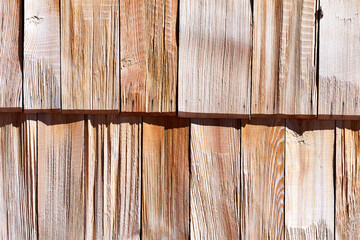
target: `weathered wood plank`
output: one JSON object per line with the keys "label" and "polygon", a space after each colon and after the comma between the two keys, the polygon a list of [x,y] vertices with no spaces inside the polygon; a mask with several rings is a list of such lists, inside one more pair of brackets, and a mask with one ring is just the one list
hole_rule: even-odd
{"label": "weathered wood plank", "polygon": [[242,121],[241,138],[241,208],[240,212],[241,218],[241,239],[284,239],[284,220],[285,182],[284,175],[285,171],[284,166],[285,144],[285,120],[275,119],[259,119],[250,121]]}
{"label": "weathered wood plank", "polygon": [[176,113],[177,72],[177,50],[176,29],[178,5],[178,0],[120,0],[121,22],[121,112],[171,112]]}
{"label": "weathered wood plank", "polygon": [[25,0],[24,47],[24,81],[23,85],[24,91],[24,107],[25,111],[43,111],[60,110],[61,103],[60,100],[60,24],[59,1],[37,0]]}
{"label": "weathered wood plank", "polygon": [[189,210],[190,206],[189,199],[189,119],[171,118],[144,118],[143,133],[143,165],[142,220],[142,239],[189,239]]}
{"label": "weathered wood plank", "polygon": [[321,5],[323,12],[323,16],[320,27],[319,78],[319,116],[323,117],[344,115],[345,116],[354,116],[360,114],[360,72],[359,68],[360,64],[360,34],[359,30],[360,24],[360,18],[359,14],[360,8],[360,2],[356,0],[341,1],[339,0],[321,0]]}
{"label": "weathered wood plank", "polygon": [[360,239],[360,145],[359,147],[360,139],[360,121],[337,121],[336,136],[336,182],[335,225],[336,239]]}
{"label": "weathered wood plank", "polygon": [[113,115],[89,115],[87,123],[87,136],[86,147],[87,157],[85,167],[85,194],[86,198],[85,205],[86,212],[85,223],[85,239],[140,239],[140,207],[141,185],[141,117],[121,117]]}
{"label": "weathered wood plank", "polygon": [[216,0],[212,1],[200,0],[196,1],[190,0],[180,0],[179,77],[179,85],[178,108],[180,116],[199,116],[203,117],[209,115],[213,117],[227,116],[236,117],[248,116],[250,112],[250,80],[251,47],[252,43],[251,36],[252,29],[251,25],[252,17],[250,0]]}
{"label": "weathered wood plank", "polygon": [[0,3],[0,111],[21,111],[22,107],[22,73],[21,69],[22,59],[22,49],[23,41],[21,33],[22,31],[22,0],[1,0]]}
{"label": "weathered wood plank", "polygon": [[252,85],[252,99],[251,114],[256,115],[270,114],[293,115],[316,115],[317,111],[317,97],[316,74],[316,33],[315,16],[318,0],[254,0],[254,19]]}
{"label": "weathered wood plank", "polygon": [[190,183],[191,239],[239,239],[240,235],[239,197],[240,173],[240,121],[234,120],[198,119],[191,120],[191,174]]}
{"label": "weathered wood plank", "polygon": [[87,111],[92,110],[117,112],[119,109],[119,68],[119,5],[118,0],[92,0],[88,1],[80,0],[61,0],[61,64],[62,86],[62,109],[65,111]]}
{"label": "weathered wood plank", "polygon": [[36,116],[31,115],[27,116],[23,116],[19,114],[1,114],[0,117],[0,206],[0,239],[37,239],[36,192]]}
{"label": "weathered wood plank", "polygon": [[334,197],[335,193],[334,184],[334,169],[335,121],[322,121],[314,120],[310,121],[292,120],[286,120],[286,127],[285,183],[285,217],[286,239],[334,239]]}
{"label": "weathered wood plank", "polygon": [[84,159],[85,154],[84,149],[84,115],[58,115],[40,114],[38,124],[38,205],[39,239],[82,239],[84,236]]}

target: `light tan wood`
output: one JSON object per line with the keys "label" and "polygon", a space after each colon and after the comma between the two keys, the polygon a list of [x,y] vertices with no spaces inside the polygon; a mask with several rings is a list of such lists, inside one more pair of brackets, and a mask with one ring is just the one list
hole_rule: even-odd
{"label": "light tan wood", "polygon": [[143,133],[143,168],[142,175],[143,179],[142,206],[142,239],[189,239],[189,209],[190,207],[189,196],[189,119],[161,117],[156,118],[144,118]]}
{"label": "light tan wood", "polygon": [[323,17],[321,20],[320,30],[319,85],[319,116],[329,115],[336,116],[342,115],[349,116],[360,115],[360,84],[359,80],[360,76],[360,47],[359,43],[360,33],[358,30],[360,26],[360,18],[359,14],[360,8],[360,2],[356,0],[341,1],[339,0],[321,0],[321,5],[323,13]]}
{"label": "light tan wood", "polygon": [[191,222],[190,231],[191,239],[239,239],[240,235],[240,215],[239,217],[240,204],[239,200],[240,192],[240,120],[195,119],[191,119],[191,157],[190,200]]}
{"label": "light tan wood", "polygon": [[336,183],[335,224],[336,239],[360,239],[360,173],[360,125],[359,121],[336,121]]}
{"label": "light tan wood", "polygon": [[121,112],[176,112],[177,70],[177,47],[176,32],[177,22],[178,0],[120,0],[121,22]]}
{"label": "light tan wood", "polygon": [[317,43],[315,14],[317,9],[317,0],[254,0],[254,7],[253,53],[252,74],[252,97],[251,115],[273,114],[292,115],[316,115],[317,111],[316,58],[316,47]]}
{"label": "light tan wood", "polygon": [[104,0],[100,1],[96,0],[61,0],[61,65],[62,87],[62,109],[66,111],[97,110],[118,112],[119,108],[119,24],[119,5],[118,0]]}
{"label": "light tan wood", "polygon": [[21,35],[22,27],[22,0],[1,0],[0,3],[0,111],[21,111],[22,107],[22,73],[21,69],[22,59],[22,39]]}
{"label": "light tan wood", "polygon": [[27,111],[42,111],[60,110],[60,33],[60,23],[59,0],[25,0],[25,5],[24,10],[25,14],[24,25],[24,81],[23,85],[24,91],[24,109]]}
{"label": "light tan wood", "polygon": [[179,45],[179,79],[178,110],[180,116],[200,116],[204,114],[219,115],[230,115],[234,117],[248,116],[250,112],[250,74],[252,30],[251,23],[252,17],[250,0],[215,0],[211,1],[203,0],[180,0],[180,22]]}
{"label": "light tan wood", "polygon": [[39,239],[82,239],[84,236],[84,161],[85,154],[84,147],[84,115],[79,115],[39,114],[38,129],[38,201],[37,205],[38,209],[38,217]]}
{"label": "light tan wood", "polygon": [[86,211],[85,222],[85,239],[140,239],[140,207],[141,185],[141,117],[120,117],[117,115],[89,115],[87,123],[87,134],[86,149],[87,155],[85,171],[85,207]]}
{"label": "light tan wood", "polygon": [[334,197],[335,193],[334,184],[334,169],[335,121],[303,120],[286,120],[286,127],[285,183],[285,222],[286,234],[285,239],[334,239]]}
{"label": "light tan wood", "polygon": [[285,221],[284,217],[285,188],[284,167],[285,145],[285,120],[279,119],[258,119],[250,121],[242,121],[241,136],[241,208],[240,212],[241,220],[241,239],[284,239],[284,229]]}
{"label": "light tan wood", "polygon": [[37,239],[37,225],[36,202],[36,116],[23,116],[19,114],[1,114],[0,117],[0,206],[0,239]]}

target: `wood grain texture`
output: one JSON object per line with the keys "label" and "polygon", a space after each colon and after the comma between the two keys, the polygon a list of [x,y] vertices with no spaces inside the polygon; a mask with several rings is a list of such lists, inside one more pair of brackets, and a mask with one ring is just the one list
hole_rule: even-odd
{"label": "wood grain texture", "polygon": [[178,4],[178,0],[120,0],[121,24],[121,112],[176,112],[177,70],[177,48],[176,31]]}
{"label": "wood grain texture", "polygon": [[80,239],[84,238],[84,155],[84,115],[66,115],[40,114],[38,124],[38,201],[37,205],[38,209],[39,235],[39,239]]}
{"label": "wood grain texture", "polygon": [[0,206],[0,239],[37,239],[37,227],[36,200],[36,116],[23,116],[19,114],[1,114],[0,117]]}
{"label": "wood grain texture", "polygon": [[62,86],[62,109],[65,111],[86,111],[93,110],[118,112],[119,108],[119,31],[119,5],[118,0],[92,0],[88,1],[82,0],[61,0],[61,64]]}
{"label": "wood grain texture", "polygon": [[24,107],[25,111],[45,111],[60,110],[61,105],[60,98],[60,23],[59,0],[25,0],[24,39],[24,81],[23,85],[24,95]]}
{"label": "wood grain texture", "polygon": [[254,7],[253,56],[252,81],[252,99],[251,114],[256,115],[270,114],[293,115],[316,115],[317,111],[317,97],[316,74],[316,35],[315,14],[317,7],[317,0],[254,0]]}
{"label": "wood grain texture", "polygon": [[142,239],[189,239],[189,210],[190,206],[189,197],[189,119],[171,118],[163,117],[161,118],[144,118],[143,133],[143,168],[142,175],[143,179],[142,206]]}
{"label": "wood grain texture", "polygon": [[360,64],[360,33],[358,30],[360,26],[360,18],[359,14],[360,8],[360,2],[356,0],[350,0],[346,1],[338,0],[321,0],[321,5],[323,12],[323,16],[320,27],[319,80],[319,116],[323,115],[339,116],[337,115],[352,116],[360,114],[360,84],[359,80],[360,74],[359,68]]}
{"label": "wood grain texture", "polygon": [[216,0],[212,1],[202,0],[195,1],[189,0],[180,0],[180,22],[179,45],[179,83],[178,110],[180,116],[204,116],[208,113],[212,117],[220,116],[235,117],[248,116],[250,112],[251,54],[252,29],[251,22],[252,17],[250,0]]}
{"label": "wood grain texture", "polygon": [[241,220],[241,239],[284,239],[284,223],[285,181],[284,177],[285,171],[284,167],[285,145],[285,120],[277,119],[258,119],[250,121],[242,121],[241,138],[241,208],[240,212]]}
{"label": "wood grain texture", "polygon": [[336,239],[360,239],[360,145],[359,147],[360,139],[360,122],[356,121],[336,121],[336,128],[336,182],[335,225]]}
{"label": "wood grain texture", "polygon": [[1,0],[0,3],[0,111],[21,111],[22,107],[22,53],[22,46],[23,42],[21,33],[22,31],[22,0]]}
{"label": "wood grain texture", "polygon": [[191,119],[191,162],[190,193],[191,239],[239,239],[240,235],[239,197],[240,173],[240,121],[234,120],[198,119]]}
{"label": "wood grain texture", "polygon": [[89,115],[87,123],[87,132],[86,151],[87,155],[85,171],[85,195],[86,199],[85,204],[86,213],[85,220],[85,239],[140,239],[140,207],[141,185],[141,117],[121,117],[114,115]]}
{"label": "wood grain texture", "polygon": [[334,239],[334,198],[335,192],[334,185],[335,121],[302,120],[286,120],[286,144],[285,167],[285,222],[286,234],[285,239]]}

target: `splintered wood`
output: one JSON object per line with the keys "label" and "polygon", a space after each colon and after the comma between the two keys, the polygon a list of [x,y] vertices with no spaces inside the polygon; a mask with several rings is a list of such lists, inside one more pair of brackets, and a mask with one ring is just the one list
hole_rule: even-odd
{"label": "splintered wood", "polygon": [[253,55],[252,82],[252,101],[251,112],[255,115],[273,114],[290,115],[316,115],[317,109],[316,67],[315,63],[316,51],[316,35],[315,14],[317,7],[317,0],[254,0],[254,7]]}
{"label": "splintered wood", "polygon": [[24,109],[27,111],[45,111],[60,110],[61,105],[60,100],[60,24],[59,1],[37,0],[25,0],[24,39]]}
{"label": "splintered wood", "polygon": [[239,214],[240,206],[239,198],[240,172],[240,121],[234,120],[195,119],[191,121],[191,168],[190,201],[191,239],[240,239],[240,218]]}
{"label": "splintered wood", "polygon": [[22,42],[23,40],[21,36],[22,26],[21,20],[22,18],[22,0],[1,0],[0,3],[0,111],[21,111],[22,109],[22,55]]}
{"label": "splintered wood", "polygon": [[177,70],[177,47],[176,32],[178,0],[120,0],[121,42],[121,112],[128,112],[176,113]]}
{"label": "splintered wood", "polygon": [[189,239],[189,154],[188,150],[189,146],[189,120],[177,118],[144,118],[143,135],[144,133],[143,144],[143,170],[142,174],[143,182],[142,205],[142,239]]}
{"label": "splintered wood", "polygon": [[178,108],[180,116],[197,116],[201,117],[208,116],[219,117],[223,116],[234,117],[250,115],[250,80],[251,44],[251,21],[252,17],[250,0],[215,0],[211,1],[203,0],[180,0],[179,67],[179,83]]}
{"label": "splintered wood", "polygon": [[334,159],[335,121],[322,121],[314,120],[310,121],[292,120],[286,120],[286,127],[285,183],[285,215],[286,239],[320,239],[322,240],[334,238],[334,196],[335,192],[334,185]]}
{"label": "splintered wood", "polygon": [[285,194],[284,190],[285,186],[284,171],[285,137],[285,120],[261,119],[242,122],[241,141],[241,239],[284,239],[284,208]]}
{"label": "splintered wood", "polygon": [[119,5],[118,0],[91,0],[87,1],[79,0],[61,0],[61,47],[62,107],[64,111],[110,111],[119,112],[119,43]]}
{"label": "splintered wood", "polygon": [[360,114],[360,72],[359,68],[360,64],[360,30],[360,17],[359,13],[360,9],[360,2],[357,0],[321,0],[321,5],[323,12],[323,17],[321,20],[320,30],[319,87],[319,116],[327,118],[331,116],[355,116]]}

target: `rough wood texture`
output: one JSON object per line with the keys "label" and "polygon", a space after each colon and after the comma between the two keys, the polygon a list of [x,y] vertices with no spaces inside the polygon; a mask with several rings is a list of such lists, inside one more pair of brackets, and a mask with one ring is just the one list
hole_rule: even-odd
{"label": "rough wood texture", "polygon": [[61,64],[62,86],[62,109],[66,111],[74,110],[79,111],[87,111],[91,110],[106,111],[113,111],[117,112],[119,109],[119,15],[119,5],[118,0],[61,0]]}
{"label": "rough wood texture", "polygon": [[23,40],[21,35],[22,29],[22,0],[1,0],[0,3],[0,111],[21,111],[22,107],[22,73],[21,69],[22,59],[22,48]]}
{"label": "rough wood texture", "polygon": [[336,136],[336,182],[335,225],[336,239],[360,239],[360,144],[360,123],[357,121],[337,121]]}
{"label": "rough wood texture", "polygon": [[359,69],[360,63],[360,34],[359,30],[360,24],[360,18],[359,14],[360,8],[360,2],[356,0],[350,0],[346,1],[340,0],[321,0],[321,5],[324,17],[321,19],[320,30],[320,37],[319,92],[319,115],[332,115],[337,116],[339,115],[352,116],[360,114],[360,81],[359,83],[360,73]]}
{"label": "rough wood texture", "polygon": [[284,182],[285,128],[285,120],[273,119],[256,119],[258,120],[246,121],[242,121],[241,140],[241,239],[284,239],[284,203],[285,199],[284,192],[285,185]]}
{"label": "rough wood texture", "polygon": [[25,111],[44,110],[42,111],[56,110],[60,110],[61,103],[60,102],[60,25],[59,0],[25,0],[24,46],[24,107]]}
{"label": "rough wood texture", "polygon": [[86,211],[85,222],[85,239],[140,239],[140,207],[141,185],[141,117],[121,117],[114,115],[93,115],[88,117],[86,149],[87,157],[85,171],[85,194],[86,198],[85,207]]}
{"label": "rough wood texture", "polygon": [[176,28],[178,5],[178,0],[120,0],[121,24],[121,112],[176,112],[177,70],[177,51]]}
{"label": "rough wood texture", "polygon": [[18,114],[2,114],[0,117],[0,206],[0,239],[37,239],[37,232],[36,199],[36,181],[35,183],[36,174],[36,116],[22,116]]}
{"label": "rough wood texture", "polygon": [[251,36],[251,7],[250,0],[215,0],[211,1],[203,0],[180,0],[180,32],[179,55],[179,85],[178,108],[180,116],[206,116],[206,114],[214,114],[211,116],[238,116],[250,115],[250,90]]}
{"label": "rough wood texture", "polygon": [[177,118],[144,118],[143,135],[143,172],[142,215],[142,239],[189,239],[189,134],[189,120]]}
{"label": "rough wood texture", "polygon": [[286,144],[285,167],[285,215],[286,239],[334,239],[334,169],[335,121],[320,121],[314,120],[310,121],[286,120]]}
{"label": "rough wood texture", "polygon": [[84,236],[84,181],[83,177],[84,173],[84,115],[39,115],[38,128],[38,205],[39,239],[82,239]]}
{"label": "rough wood texture", "polygon": [[265,114],[302,115],[316,115],[317,107],[316,69],[315,62],[316,37],[315,14],[317,7],[317,0],[254,0],[254,19],[252,85],[252,100],[251,113],[260,115]]}
{"label": "rough wood texture", "polygon": [[191,216],[191,239],[239,239],[240,235],[239,199],[240,171],[240,121],[234,120],[195,119],[191,121],[191,180],[190,188]]}

